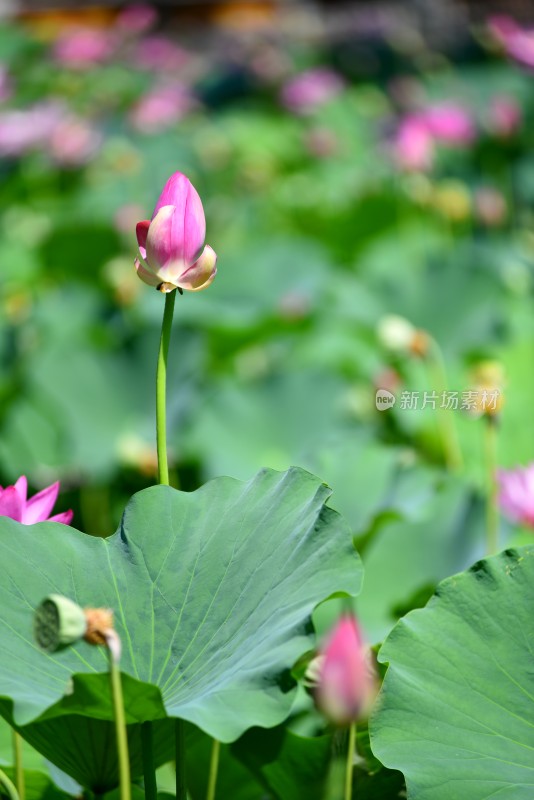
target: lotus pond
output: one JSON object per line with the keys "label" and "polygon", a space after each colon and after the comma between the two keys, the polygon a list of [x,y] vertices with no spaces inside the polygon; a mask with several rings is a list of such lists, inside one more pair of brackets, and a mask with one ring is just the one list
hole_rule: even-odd
{"label": "lotus pond", "polygon": [[461,42],[439,45],[394,9],[336,31],[295,33],[268,14],[232,28],[228,13],[194,35],[146,5],[84,14],[28,15],[0,26],[0,308],[0,796],[15,800],[136,800],[175,797],[180,800],[531,800],[534,793],[534,421],[534,83],[534,27],[506,16],[494,17],[464,29]]}

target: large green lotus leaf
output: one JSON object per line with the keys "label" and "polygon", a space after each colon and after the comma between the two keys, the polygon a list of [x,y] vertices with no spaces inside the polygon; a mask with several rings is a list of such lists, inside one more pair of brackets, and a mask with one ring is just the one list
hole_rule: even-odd
{"label": "large green lotus leaf", "polygon": [[[331,491],[317,478],[297,468],[284,473],[263,471],[247,483],[220,477],[191,494],[159,486],[137,493],[128,504],[118,532],[107,539],[97,539],[52,522],[26,527],[4,517],[0,522],[0,605],[3,611],[0,623],[0,684],[3,697],[0,712],[21,727],[23,735],[52,761],[85,785],[99,757],[88,758],[85,774],[74,773],[73,740],[82,718],[111,721],[112,713],[104,652],[82,644],[56,655],[43,654],[33,643],[31,629],[33,611],[45,594],[58,591],[85,606],[107,606],[115,610],[117,628],[123,643],[122,667],[127,720],[130,725],[157,719],[156,734],[168,716],[187,719],[221,741],[232,741],[253,725],[274,726],[286,718],[294,697],[294,684],[288,673],[295,660],[312,646],[310,616],[317,603],[335,592],[358,593],[362,570],[348,528],[339,515],[324,505]],[[92,726],[86,724],[85,737],[91,738]],[[91,743],[106,738],[101,730]]]}
{"label": "large green lotus leaf", "polygon": [[400,770],[405,774],[410,800],[485,800],[490,797],[530,800],[534,795],[534,664],[533,653],[534,631],[534,547],[507,551],[477,563],[469,570],[443,581],[426,608],[413,611],[399,622],[380,651],[379,660],[389,665],[371,728],[371,743],[375,754],[386,766]]}

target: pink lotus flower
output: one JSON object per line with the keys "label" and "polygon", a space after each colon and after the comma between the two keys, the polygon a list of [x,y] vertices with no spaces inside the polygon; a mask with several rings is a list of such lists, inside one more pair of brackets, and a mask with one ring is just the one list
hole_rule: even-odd
{"label": "pink lotus flower", "polygon": [[183,67],[189,60],[189,55],[184,49],[177,45],[169,39],[160,35],[150,35],[141,40],[133,57],[134,66],[158,72],[173,72]]}
{"label": "pink lotus flower", "polygon": [[344,87],[344,82],[340,75],[327,68],[322,67],[308,70],[297,75],[288,81],[283,88],[281,94],[282,104],[292,112],[304,114],[309,113],[319,106],[324,104],[340,93]]}
{"label": "pink lotus flower", "polygon": [[59,522],[67,525],[72,521],[73,511],[69,510],[49,517],[57,498],[59,490],[59,482],[54,483],[29,499],[27,499],[27,480],[25,476],[21,476],[14,485],[4,488],[0,487],[0,516],[6,516],[18,522],[28,525],[45,521]]}
{"label": "pink lotus flower", "polygon": [[177,171],[167,181],[155,207],[151,220],[142,221],[137,224],[136,231],[139,250],[144,263],[136,258],[135,265],[139,277],[146,283],[163,292],[170,292],[177,288],[181,290],[198,291],[208,287],[215,277],[217,256],[209,244],[203,248],[205,236],[205,220],[203,207],[199,195],[187,177]]}
{"label": "pink lotus flower", "polygon": [[492,99],[489,109],[488,121],[490,130],[494,135],[505,138],[514,135],[520,127],[522,120],[522,114],[520,106],[513,98],[505,96],[497,96]]}
{"label": "pink lotus flower", "polygon": [[506,16],[498,16],[490,18],[488,25],[490,32],[498,43],[510,57],[527,67],[534,68],[534,28],[521,28],[515,20]]}
{"label": "pink lotus flower", "polygon": [[512,520],[522,523],[534,528],[534,462],[527,466],[509,470],[500,470],[496,476],[500,485],[500,503],[503,510]]}
{"label": "pink lotus flower", "polygon": [[355,618],[347,614],[341,618],[321,652],[317,684],[315,692],[316,701],[319,708],[331,721],[339,725],[347,724],[357,719],[366,709],[374,693],[374,680],[361,634]]}
{"label": "pink lotus flower", "polygon": [[434,145],[432,137],[425,124],[416,116],[409,116],[401,123],[393,143],[393,153],[395,161],[401,169],[408,171],[420,171],[428,169],[432,166],[434,151]]}
{"label": "pink lotus flower", "polygon": [[76,69],[87,69],[94,65],[105,61],[112,56],[115,51],[117,43],[115,36],[108,32],[97,29],[80,27],[69,30],[58,39],[54,46],[53,53],[56,60],[64,66]]}
{"label": "pink lotus flower", "polygon": [[133,126],[138,130],[144,133],[154,133],[164,130],[173,124],[181,120],[195,105],[195,100],[186,86],[179,84],[174,84],[155,88],[141,97],[132,110],[130,117]]}
{"label": "pink lotus flower", "polygon": [[116,19],[116,24],[118,28],[127,32],[137,34],[145,31],[150,28],[157,22],[158,16],[157,11],[151,6],[147,4],[140,4],[128,6],[121,10]]}
{"label": "pink lotus flower", "polygon": [[476,133],[472,118],[468,111],[462,106],[453,102],[443,102],[425,109],[421,114],[421,122],[435,139],[450,144],[469,144],[475,137]]}

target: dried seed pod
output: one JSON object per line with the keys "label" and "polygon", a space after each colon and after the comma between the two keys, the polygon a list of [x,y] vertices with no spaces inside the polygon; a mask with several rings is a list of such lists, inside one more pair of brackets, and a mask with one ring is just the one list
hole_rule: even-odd
{"label": "dried seed pod", "polygon": [[113,628],[113,614],[112,610],[104,608],[86,608],[84,612],[86,621],[86,630],[84,636],[84,640],[88,643],[94,645],[107,645],[107,635]]}
{"label": "dried seed pod", "polygon": [[87,627],[86,617],[82,608],[68,598],[55,594],[51,594],[44,599],[36,609],[34,619],[34,636],[39,647],[50,653],[56,652],[66,648],[80,640],[85,634]]}

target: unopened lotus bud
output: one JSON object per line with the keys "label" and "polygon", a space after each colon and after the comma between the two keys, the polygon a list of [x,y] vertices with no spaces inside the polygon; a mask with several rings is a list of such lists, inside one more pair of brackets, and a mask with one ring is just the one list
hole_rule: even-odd
{"label": "unopened lotus bud", "polygon": [[34,635],[39,647],[48,652],[57,652],[74,644],[83,637],[87,629],[87,622],[83,609],[68,598],[55,594],[51,594],[43,600],[36,610],[34,618]]}
{"label": "unopened lotus bud", "polygon": [[423,331],[419,330],[406,319],[397,315],[387,315],[379,322],[378,329],[378,337],[383,346],[395,353],[402,353],[422,356],[426,354],[429,342],[427,334]]}
{"label": "unopened lotus bud", "polygon": [[339,725],[346,725],[367,713],[375,695],[375,679],[369,659],[369,651],[364,645],[358,624],[352,615],[344,615],[336,625],[321,652],[322,660],[319,664],[317,684],[315,695],[317,706],[332,723]]}
{"label": "unopened lotus bud", "polygon": [[473,402],[470,406],[469,410],[472,414],[485,416],[490,419],[498,418],[504,404],[504,394],[503,390],[505,379],[503,367],[498,361],[485,361],[480,363],[472,370],[472,389],[470,393],[473,397]]}

